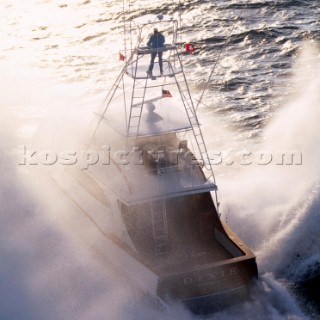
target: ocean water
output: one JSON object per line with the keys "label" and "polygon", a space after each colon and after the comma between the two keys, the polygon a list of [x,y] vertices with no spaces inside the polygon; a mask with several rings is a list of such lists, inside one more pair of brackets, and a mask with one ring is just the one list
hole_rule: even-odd
{"label": "ocean water", "polygon": [[[75,133],[83,131],[91,113],[97,110],[123,64],[118,58],[118,53],[123,47],[123,16],[135,17],[149,13],[173,14],[182,21],[181,40],[193,42],[197,49],[194,55],[183,54],[185,71],[196,102],[214,66],[213,75],[198,111],[210,155],[220,154],[223,161],[215,166],[222,217],[256,253],[260,276],[252,293],[252,300],[206,317],[208,319],[320,319],[320,266],[319,137],[320,33],[319,6],[317,1],[248,1],[146,0],[132,1],[130,9],[126,0],[123,14],[123,1],[59,1],[32,0],[15,2],[2,0],[0,4],[1,36],[0,47],[1,167],[0,208],[0,319],[198,319],[177,303],[166,314],[142,304],[137,298],[134,285],[123,279],[104,257],[99,234],[67,199],[50,183],[41,169],[19,166],[17,152],[23,145],[32,148],[36,140],[44,149],[67,148]],[[282,153],[294,153],[298,156],[291,165],[280,162]]]}

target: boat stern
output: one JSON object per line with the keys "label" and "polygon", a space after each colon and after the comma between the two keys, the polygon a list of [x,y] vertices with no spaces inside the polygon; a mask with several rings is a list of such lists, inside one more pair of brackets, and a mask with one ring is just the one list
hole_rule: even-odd
{"label": "boat stern", "polygon": [[158,288],[157,294],[163,298],[170,297],[182,301],[193,313],[207,313],[221,309],[235,303],[243,301],[249,297],[249,293],[248,289],[252,283],[258,276],[258,272],[255,255],[251,251],[232,231],[228,226],[224,225],[225,229],[223,233],[216,229],[215,238],[222,246],[232,254],[233,258],[228,259],[213,263],[197,265],[196,261],[190,261],[189,267],[182,272],[166,274],[159,277]]}

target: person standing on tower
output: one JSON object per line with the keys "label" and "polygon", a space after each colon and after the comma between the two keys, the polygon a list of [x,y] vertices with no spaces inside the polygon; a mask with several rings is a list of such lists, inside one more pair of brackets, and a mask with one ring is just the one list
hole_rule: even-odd
{"label": "person standing on tower", "polygon": [[147,46],[151,48],[152,50],[151,55],[151,59],[149,67],[147,73],[148,75],[152,75],[152,71],[154,66],[154,62],[157,55],[158,55],[159,61],[160,73],[162,76],[163,72],[163,63],[162,59],[163,49],[165,41],[165,38],[162,33],[159,32],[157,28],[154,28],[154,32],[150,38],[147,44]]}

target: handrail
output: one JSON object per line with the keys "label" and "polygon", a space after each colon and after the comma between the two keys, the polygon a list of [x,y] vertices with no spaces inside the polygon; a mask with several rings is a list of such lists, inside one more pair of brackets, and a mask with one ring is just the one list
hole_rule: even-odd
{"label": "handrail", "polygon": [[168,45],[164,45],[163,47],[157,48],[151,48],[147,46],[141,46],[137,48],[138,50],[138,54],[147,54],[157,52],[162,52],[171,50],[175,50],[176,49],[176,45],[172,44]]}

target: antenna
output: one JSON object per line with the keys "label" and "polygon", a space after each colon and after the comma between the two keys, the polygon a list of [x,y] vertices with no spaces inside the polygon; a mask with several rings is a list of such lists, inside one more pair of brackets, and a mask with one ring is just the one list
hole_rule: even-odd
{"label": "antenna", "polygon": [[[178,21],[177,28],[178,30],[176,31],[181,30],[182,19],[181,18],[181,9],[180,11],[181,5],[180,0],[178,0]],[[179,41],[182,42],[182,36],[179,31],[179,34]],[[174,6],[175,4],[175,0],[172,0],[172,5]],[[176,39],[178,38],[174,39],[174,41],[177,41],[178,39]]]}
{"label": "antenna", "polygon": [[178,7],[179,21],[179,25],[180,33],[179,31],[180,39],[180,43],[181,41],[182,36],[181,33],[181,20],[182,22],[181,17],[180,4],[180,0],[178,0]]}
{"label": "antenna", "polygon": [[125,5],[125,0],[123,0],[123,24],[124,40],[124,47],[125,55],[127,55],[126,39],[126,23],[125,10],[126,12]]}

